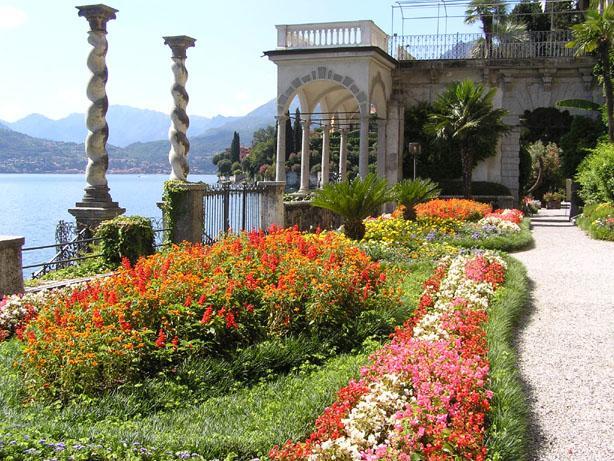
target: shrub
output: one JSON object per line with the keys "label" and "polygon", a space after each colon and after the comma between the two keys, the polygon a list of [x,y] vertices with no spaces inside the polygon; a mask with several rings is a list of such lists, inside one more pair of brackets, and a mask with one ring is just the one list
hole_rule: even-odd
{"label": "shrub", "polygon": [[398,289],[388,283],[383,269],[345,239],[333,233],[319,234],[302,234],[294,229],[281,230],[272,228],[269,234],[254,232],[229,237],[209,247],[198,245],[174,246],[171,251],[140,259],[133,267],[126,261],[115,275],[92,283],[65,296],[55,297],[39,308],[39,314],[28,326],[22,336],[25,342],[24,368],[31,378],[32,391],[68,398],[80,393],[93,394],[112,389],[122,383],[135,381],[148,374],[171,369],[187,357],[215,356],[271,338],[304,335],[350,347],[361,320],[382,326],[381,318],[373,320],[367,312],[379,310],[384,317],[394,317],[386,306],[399,306]]}
{"label": "shrub", "polygon": [[614,144],[603,142],[598,145],[580,165],[576,178],[580,185],[579,195],[587,204],[609,202],[614,202]]}
{"label": "shrub", "polygon": [[344,218],[344,232],[350,239],[361,240],[365,233],[364,219],[379,212],[382,205],[392,199],[392,192],[388,189],[386,180],[379,178],[373,174],[369,174],[364,180],[358,177],[352,180],[338,183],[330,183],[315,193],[312,205],[318,207],[330,210]]}
{"label": "shrub", "polygon": [[405,206],[404,219],[415,219],[416,215],[414,206],[420,203],[437,198],[440,194],[440,190],[437,184],[428,179],[423,179],[419,178],[414,180],[404,180],[396,184],[393,189],[394,196],[399,205]]}
{"label": "shrub", "polygon": [[491,211],[490,205],[470,200],[460,199],[437,199],[416,206],[416,210],[418,218],[425,217],[433,217],[437,218],[450,219],[476,221],[483,217],[487,213]]}
{"label": "shrub", "polygon": [[603,203],[601,204],[590,204],[585,206],[582,215],[577,219],[577,224],[593,238],[597,239],[614,241],[614,204],[610,203]]}
{"label": "shrub", "polygon": [[138,216],[119,216],[115,218],[104,222],[100,224],[96,231],[95,237],[102,239],[100,242],[100,248],[102,256],[105,262],[112,266],[116,266],[120,264],[123,258],[127,258],[133,265],[139,257],[154,254],[154,233],[150,219]]}

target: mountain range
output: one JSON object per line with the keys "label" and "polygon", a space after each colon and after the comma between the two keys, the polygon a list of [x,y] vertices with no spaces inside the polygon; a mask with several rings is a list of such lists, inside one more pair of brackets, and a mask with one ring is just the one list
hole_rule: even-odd
{"label": "mountain range", "polygon": [[[87,133],[83,114],[73,114],[58,120],[53,120],[39,114],[32,114],[15,122],[0,121],[0,173],[75,173],[84,171],[84,152],[83,141]],[[110,133],[108,149],[110,161],[109,172],[152,173],[165,173],[169,171],[168,160],[169,143],[167,137],[170,120],[168,114],[125,106],[110,106],[107,115]],[[212,156],[230,146],[234,130],[240,134],[242,146],[251,145],[253,131],[274,124],[275,101],[271,100],[243,117],[227,117],[219,115],[211,118],[190,115],[190,126],[188,134],[191,145],[189,153],[191,172],[202,174],[215,173],[215,168],[211,161]]]}

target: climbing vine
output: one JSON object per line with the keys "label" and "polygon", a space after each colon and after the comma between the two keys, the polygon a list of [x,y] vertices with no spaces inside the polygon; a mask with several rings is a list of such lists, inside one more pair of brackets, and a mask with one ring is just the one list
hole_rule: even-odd
{"label": "climbing vine", "polygon": [[164,183],[161,208],[162,210],[165,231],[164,232],[164,243],[169,243],[172,241],[171,237],[172,231],[175,227],[177,220],[179,205],[187,192],[186,183],[178,180],[169,180]]}

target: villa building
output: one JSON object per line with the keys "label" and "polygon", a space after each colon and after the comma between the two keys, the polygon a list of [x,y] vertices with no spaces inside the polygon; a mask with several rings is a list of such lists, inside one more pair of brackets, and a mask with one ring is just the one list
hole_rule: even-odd
{"label": "villa building", "polygon": [[[322,127],[322,185],[328,181],[330,169],[330,130],[340,132],[339,178],[344,179],[347,173],[347,133],[350,126],[360,128],[359,174],[364,177],[368,170],[370,118],[377,118],[377,173],[393,184],[402,179],[402,157],[412,139],[404,139],[404,114],[406,109],[421,102],[432,102],[450,82],[470,79],[496,89],[495,106],[507,110],[505,121],[510,127],[510,132],[500,140],[496,155],[478,164],[473,173],[474,181],[486,181],[504,184],[518,201],[519,183],[520,120],[524,112],[543,107],[554,107],[558,101],[566,99],[585,99],[600,103],[603,99],[600,88],[593,75],[594,57],[575,57],[575,50],[566,47],[572,33],[567,30],[528,33],[528,39],[520,42],[500,39],[490,47],[480,46],[481,34],[428,35],[424,36],[388,35],[371,20],[360,21],[277,26],[277,48],[264,53],[277,65],[277,120],[283,127],[287,120],[287,112],[293,100],[297,97],[302,115],[303,131],[300,191],[309,190],[309,144],[310,128],[315,118]],[[285,181],[285,129],[278,129],[276,181]]]}

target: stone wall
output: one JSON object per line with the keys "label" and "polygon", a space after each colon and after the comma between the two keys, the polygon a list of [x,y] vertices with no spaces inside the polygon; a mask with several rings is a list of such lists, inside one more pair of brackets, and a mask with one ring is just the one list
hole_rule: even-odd
{"label": "stone wall", "polygon": [[312,206],[310,202],[306,201],[300,202],[284,202],[285,214],[285,227],[291,227],[297,225],[301,231],[315,230],[318,226],[322,229],[337,229],[342,223],[341,218],[328,210]]}
{"label": "stone wall", "polygon": [[518,181],[520,122],[525,110],[532,110],[542,107],[554,107],[558,101],[565,99],[586,99],[599,103],[603,102],[601,90],[593,76],[592,69],[595,63],[594,57],[576,58],[522,59],[501,61],[467,60],[402,61],[394,74],[395,84],[401,89],[404,107],[410,107],[422,102],[433,102],[437,97],[452,82],[468,79],[482,83],[497,90],[494,101],[495,107],[504,108],[508,113],[505,121],[511,128],[510,132],[502,138],[496,155],[480,163],[474,170],[474,181],[487,181],[501,183],[510,189],[516,200],[518,200]]}
{"label": "stone wall", "polygon": [[24,237],[4,236],[0,236],[0,298],[4,295],[24,292],[22,268],[22,247],[25,241]]}

